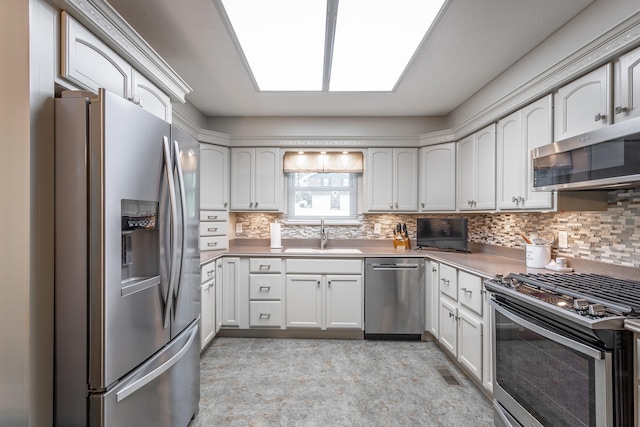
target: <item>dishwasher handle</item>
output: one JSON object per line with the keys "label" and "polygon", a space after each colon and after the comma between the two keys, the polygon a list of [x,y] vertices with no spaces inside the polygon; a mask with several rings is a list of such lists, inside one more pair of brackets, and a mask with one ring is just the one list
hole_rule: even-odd
{"label": "dishwasher handle", "polygon": [[417,264],[398,263],[396,264],[371,264],[372,269],[375,271],[387,271],[408,270],[412,271],[414,270],[418,270],[420,266]]}

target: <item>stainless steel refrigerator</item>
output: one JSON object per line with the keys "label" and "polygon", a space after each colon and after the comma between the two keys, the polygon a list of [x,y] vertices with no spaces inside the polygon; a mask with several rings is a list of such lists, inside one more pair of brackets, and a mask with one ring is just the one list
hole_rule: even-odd
{"label": "stainless steel refrigerator", "polygon": [[199,144],[189,136],[130,102],[102,89],[97,96],[81,92],[65,92],[55,102],[55,356],[54,424],[58,426],[186,426],[198,411],[199,395],[199,350],[200,276],[198,243],[199,199],[198,170]]}

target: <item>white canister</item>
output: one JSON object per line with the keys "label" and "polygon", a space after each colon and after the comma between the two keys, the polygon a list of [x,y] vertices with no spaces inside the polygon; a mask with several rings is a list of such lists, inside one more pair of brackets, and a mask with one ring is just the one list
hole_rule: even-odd
{"label": "white canister", "polygon": [[551,257],[551,245],[526,244],[526,266],[530,268],[543,268],[550,263]]}

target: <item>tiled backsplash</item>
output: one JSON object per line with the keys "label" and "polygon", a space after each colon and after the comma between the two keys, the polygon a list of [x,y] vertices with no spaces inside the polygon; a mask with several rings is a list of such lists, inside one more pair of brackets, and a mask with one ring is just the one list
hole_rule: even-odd
{"label": "tiled backsplash", "polygon": [[[568,249],[554,249],[554,254],[633,267],[640,267],[640,188],[638,189],[611,191],[608,195],[608,210],[600,212],[517,213],[475,214],[449,214],[440,216],[463,216],[469,218],[469,239],[473,242],[509,247],[524,248],[524,242],[518,233],[522,232],[528,235],[541,234],[551,230],[557,239],[558,231],[568,231]],[[406,223],[410,236],[415,240],[415,230],[416,218],[434,215],[426,214],[401,215],[385,214],[367,215],[362,215],[360,224],[351,226],[327,226],[331,239],[387,239],[391,237],[394,226],[399,222]],[[269,238],[270,229],[269,224],[284,219],[281,214],[237,213],[235,223],[242,223],[243,232],[235,238]],[[282,223],[282,238],[319,238],[319,226],[283,224]],[[374,234],[374,226],[377,222],[381,227],[381,234]]]}

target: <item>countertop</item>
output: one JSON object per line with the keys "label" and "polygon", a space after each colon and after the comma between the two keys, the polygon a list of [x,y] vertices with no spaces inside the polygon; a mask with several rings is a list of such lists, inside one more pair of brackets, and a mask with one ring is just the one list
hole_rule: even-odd
{"label": "countertop", "polygon": [[299,253],[285,252],[288,247],[305,247],[298,244],[280,249],[272,249],[266,244],[234,244],[226,251],[211,251],[201,252],[201,265],[209,262],[221,256],[262,257],[311,258],[319,257],[328,258],[364,258],[371,257],[426,258],[445,263],[462,270],[485,277],[494,277],[511,273],[534,272],[550,272],[543,269],[528,269],[524,260],[524,251],[516,250],[504,251],[507,255],[484,250],[486,245],[472,245],[469,253],[419,249],[395,249],[390,245],[362,245],[355,243],[348,247],[358,249],[363,253]]}

